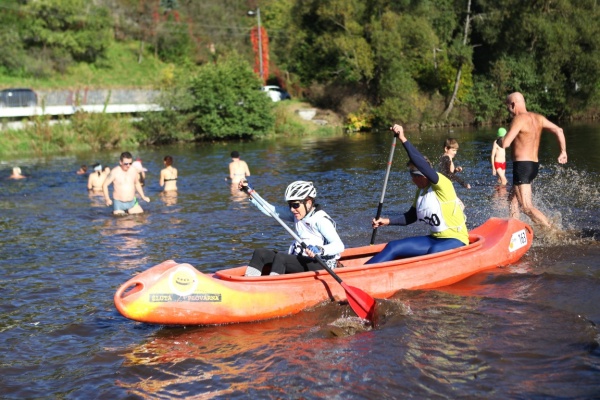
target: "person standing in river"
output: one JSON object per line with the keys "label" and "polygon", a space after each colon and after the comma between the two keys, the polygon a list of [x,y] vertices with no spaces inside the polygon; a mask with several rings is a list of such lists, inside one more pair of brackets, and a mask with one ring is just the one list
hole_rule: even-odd
{"label": "person standing in river", "polygon": [[148,170],[142,166],[142,162],[140,158],[139,157],[132,163],[132,168],[138,171],[139,175],[139,179],[141,186],[145,186],[146,173]]}
{"label": "person standing in river", "polygon": [[[149,198],[145,196],[144,192],[139,179],[139,174],[136,168],[132,168],[133,160],[131,153],[127,152],[123,152],[120,157],[120,165],[112,169],[104,182],[102,187],[107,206],[113,205],[115,215],[132,214],[136,214],[143,213],[143,210],[139,204],[135,195],[136,190],[143,200],[150,202]],[[108,187],[113,182],[113,194],[114,202],[110,199]]]}
{"label": "person standing in river", "polygon": [[232,151],[231,156],[232,160],[229,165],[229,177],[231,180],[231,184],[237,186],[239,182],[245,180],[250,174],[249,168],[246,162],[240,159],[238,151]]}
{"label": "person standing in river", "polygon": [[89,175],[88,179],[88,183],[87,187],[88,191],[101,195],[102,193],[102,186],[106,177],[103,172],[101,164],[97,163],[92,166],[94,171]]}
{"label": "person standing in river", "polygon": [[458,151],[459,145],[457,140],[453,138],[447,138],[444,143],[444,153],[440,158],[439,167],[439,171],[445,176],[452,181],[454,181],[460,184],[465,188],[469,189],[472,187],[460,177],[456,174],[463,171],[463,168],[460,166],[455,166],[453,159],[456,155]]}
{"label": "person standing in river", "polygon": [[13,167],[12,170],[12,174],[7,178],[17,180],[26,178],[26,176],[22,175],[21,172],[21,168],[19,167]]}
{"label": "person standing in river", "polygon": [[501,146],[503,138],[507,132],[505,128],[502,127],[498,129],[497,138],[494,142],[492,146],[492,150],[490,159],[492,168],[492,172],[493,176],[498,176],[497,183],[504,186],[508,183],[505,175],[506,167],[506,153],[505,149]]}
{"label": "person standing in river", "polygon": [[165,168],[161,170],[159,181],[160,186],[164,187],[164,191],[177,191],[177,187],[176,183],[177,181],[178,173],[177,169],[172,166],[173,162],[173,159],[170,155],[165,156],[163,161],[165,166]]}
{"label": "person standing in river", "polygon": [[519,214],[519,208],[535,223],[549,228],[553,227],[545,215],[533,205],[531,184],[538,174],[539,164],[538,154],[542,131],[546,129],[555,135],[559,145],[560,151],[558,158],[558,163],[563,164],[567,163],[566,141],[564,136],[563,129],[551,122],[542,115],[527,111],[523,95],[517,91],[507,96],[506,101],[506,107],[513,119],[509,130],[502,142],[502,148],[511,147],[511,152],[513,163],[513,186],[509,195],[510,203],[510,213],[511,217],[517,218]]}

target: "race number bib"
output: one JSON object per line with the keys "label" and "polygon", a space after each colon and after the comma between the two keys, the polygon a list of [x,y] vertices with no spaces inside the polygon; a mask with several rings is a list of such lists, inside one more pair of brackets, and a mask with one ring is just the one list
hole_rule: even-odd
{"label": "race number bib", "polygon": [[510,241],[509,248],[509,252],[513,252],[527,245],[527,238],[526,231],[527,230],[523,229],[519,231],[514,233],[513,234]]}

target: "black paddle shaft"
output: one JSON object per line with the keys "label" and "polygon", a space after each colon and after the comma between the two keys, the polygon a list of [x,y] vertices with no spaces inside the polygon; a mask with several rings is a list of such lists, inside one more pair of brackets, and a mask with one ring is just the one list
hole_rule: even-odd
{"label": "black paddle shaft", "polygon": [[[385,175],[384,183],[376,215],[375,220],[379,219],[381,216],[382,209],[388,181],[396,145],[396,140],[398,136],[396,133],[393,138]],[[377,231],[375,227],[372,232],[372,235],[370,243],[372,245],[374,244]]]}

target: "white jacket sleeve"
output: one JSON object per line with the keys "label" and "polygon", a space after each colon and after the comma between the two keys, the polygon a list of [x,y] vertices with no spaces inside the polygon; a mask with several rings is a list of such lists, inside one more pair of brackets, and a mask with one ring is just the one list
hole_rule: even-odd
{"label": "white jacket sleeve", "polygon": [[[267,216],[271,216],[271,213],[275,213],[281,219],[293,222],[295,218],[293,214],[288,207],[278,206],[274,206],[265,200],[258,194],[255,191],[252,195],[252,198],[249,199],[251,203]],[[258,198],[268,209],[268,210],[263,207],[258,201],[254,200],[254,197]]]}
{"label": "white jacket sleeve", "polygon": [[324,252],[323,256],[330,256],[337,255],[344,251],[345,247],[340,237],[339,236],[335,227],[331,220],[328,218],[322,218],[317,222],[317,227],[319,231],[323,236],[328,244],[323,246]]}

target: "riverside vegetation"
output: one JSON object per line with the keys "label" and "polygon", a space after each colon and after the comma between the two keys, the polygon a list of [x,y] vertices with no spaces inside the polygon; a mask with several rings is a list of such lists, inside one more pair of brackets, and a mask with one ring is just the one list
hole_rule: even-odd
{"label": "riverside vegetation", "polygon": [[[597,118],[600,107],[600,10],[596,0],[566,0],[558,2],[516,2],[512,0],[433,0],[429,1],[353,0],[326,2],[315,0],[261,0],[260,5],[264,35],[266,83],[283,85],[294,97],[342,116],[346,130],[355,130],[385,127],[392,120],[415,126],[503,123],[507,115],[501,103],[508,92],[518,90],[525,95],[529,108],[555,119]],[[257,2],[149,0],[98,0],[92,3],[82,0],[43,0],[32,2],[5,0],[0,7],[0,24],[6,28],[0,36],[0,87],[65,88],[149,87],[161,90],[163,112],[147,113],[140,122],[132,123],[128,117],[99,114],[74,115],[70,124],[51,125],[46,117],[35,118],[32,125],[18,133],[4,131],[0,138],[0,154],[52,152],[190,141],[252,139],[275,134],[302,134],[311,129],[329,133],[342,130],[337,126],[320,127],[297,120],[289,104],[273,104],[257,88],[263,84],[258,77],[249,33],[257,18],[247,18],[247,13]]]}

